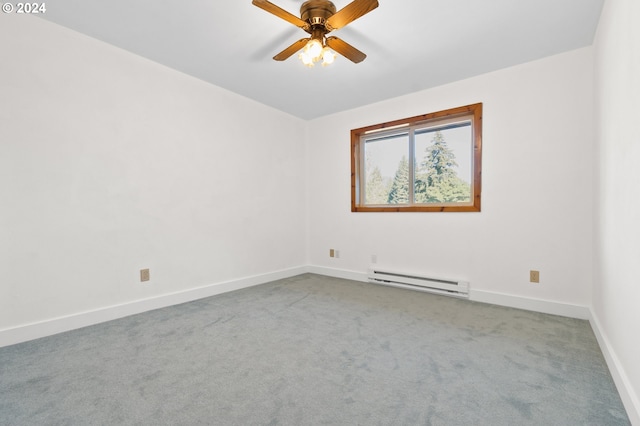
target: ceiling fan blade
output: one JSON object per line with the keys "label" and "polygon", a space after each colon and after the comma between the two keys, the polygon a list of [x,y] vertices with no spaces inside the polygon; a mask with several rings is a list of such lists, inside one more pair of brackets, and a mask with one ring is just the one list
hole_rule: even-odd
{"label": "ceiling fan blade", "polygon": [[355,63],[358,63],[362,61],[366,58],[365,54],[344,41],[336,37],[333,36],[326,38],[326,44],[331,48],[343,56]]}
{"label": "ceiling fan blade", "polygon": [[378,0],[355,0],[327,19],[324,26],[330,31],[338,29],[343,27],[378,7]]}
{"label": "ceiling fan blade", "polygon": [[304,47],[306,43],[311,39],[309,38],[305,38],[297,41],[273,57],[273,59],[277,61],[281,61],[285,60],[298,51]]}
{"label": "ceiling fan blade", "polygon": [[298,17],[290,13],[276,5],[266,0],[253,0],[252,4],[278,17],[287,21],[296,26],[305,30],[309,29],[309,24]]}

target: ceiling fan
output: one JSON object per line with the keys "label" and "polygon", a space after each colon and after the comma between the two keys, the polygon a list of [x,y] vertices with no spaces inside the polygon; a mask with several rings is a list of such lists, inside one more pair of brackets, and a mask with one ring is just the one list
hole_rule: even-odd
{"label": "ceiling fan", "polygon": [[365,54],[339,38],[332,36],[327,37],[328,33],[343,27],[378,7],[378,0],[355,0],[337,12],[335,6],[330,0],[308,0],[303,3],[300,9],[300,18],[275,5],[267,0],[251,0],[254,5],[276,16],[285,20],[309,33],[310,37],[301,39],[295,42],[272,58],[277,61],[283,61],[302,49],[299,57],[305,65],[311,66],[322,58],[324,65],[334,62],[335,56],[329,47],[356,64],[367,58]]}

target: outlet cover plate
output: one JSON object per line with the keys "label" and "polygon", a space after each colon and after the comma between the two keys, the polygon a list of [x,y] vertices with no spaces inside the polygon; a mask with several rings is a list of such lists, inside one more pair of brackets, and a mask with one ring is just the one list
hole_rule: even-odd
{"label": "outlet cover plate", "polygon": [[536,270],[530,270],[530,282],[533,283],[539,283],[540,281],[540,272]]}
{"label": "outlet cover plate", "polygon": [[150,270],[148,269],[141,269],[140,272],[140,280],[141,282],[145,282],[150,280]]}

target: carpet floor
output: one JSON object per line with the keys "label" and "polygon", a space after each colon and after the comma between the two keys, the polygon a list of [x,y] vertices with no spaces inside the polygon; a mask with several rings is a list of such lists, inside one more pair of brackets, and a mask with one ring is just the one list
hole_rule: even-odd
{"label": "carpet floor", "polygon": [[315,275],[306,274],[15,345],[0,348],[0,425],[472,425],[630,425],[629,420],[588,322],[447,297]]}

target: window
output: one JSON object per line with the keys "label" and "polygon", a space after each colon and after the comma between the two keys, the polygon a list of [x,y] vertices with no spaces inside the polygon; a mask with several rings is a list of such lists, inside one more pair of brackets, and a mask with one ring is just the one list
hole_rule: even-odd
{"label": "window", "polygon": [[482,103],[466,106],[351,130],[351,211],[358,212],[480,212],[481,198],[481,187]]}

